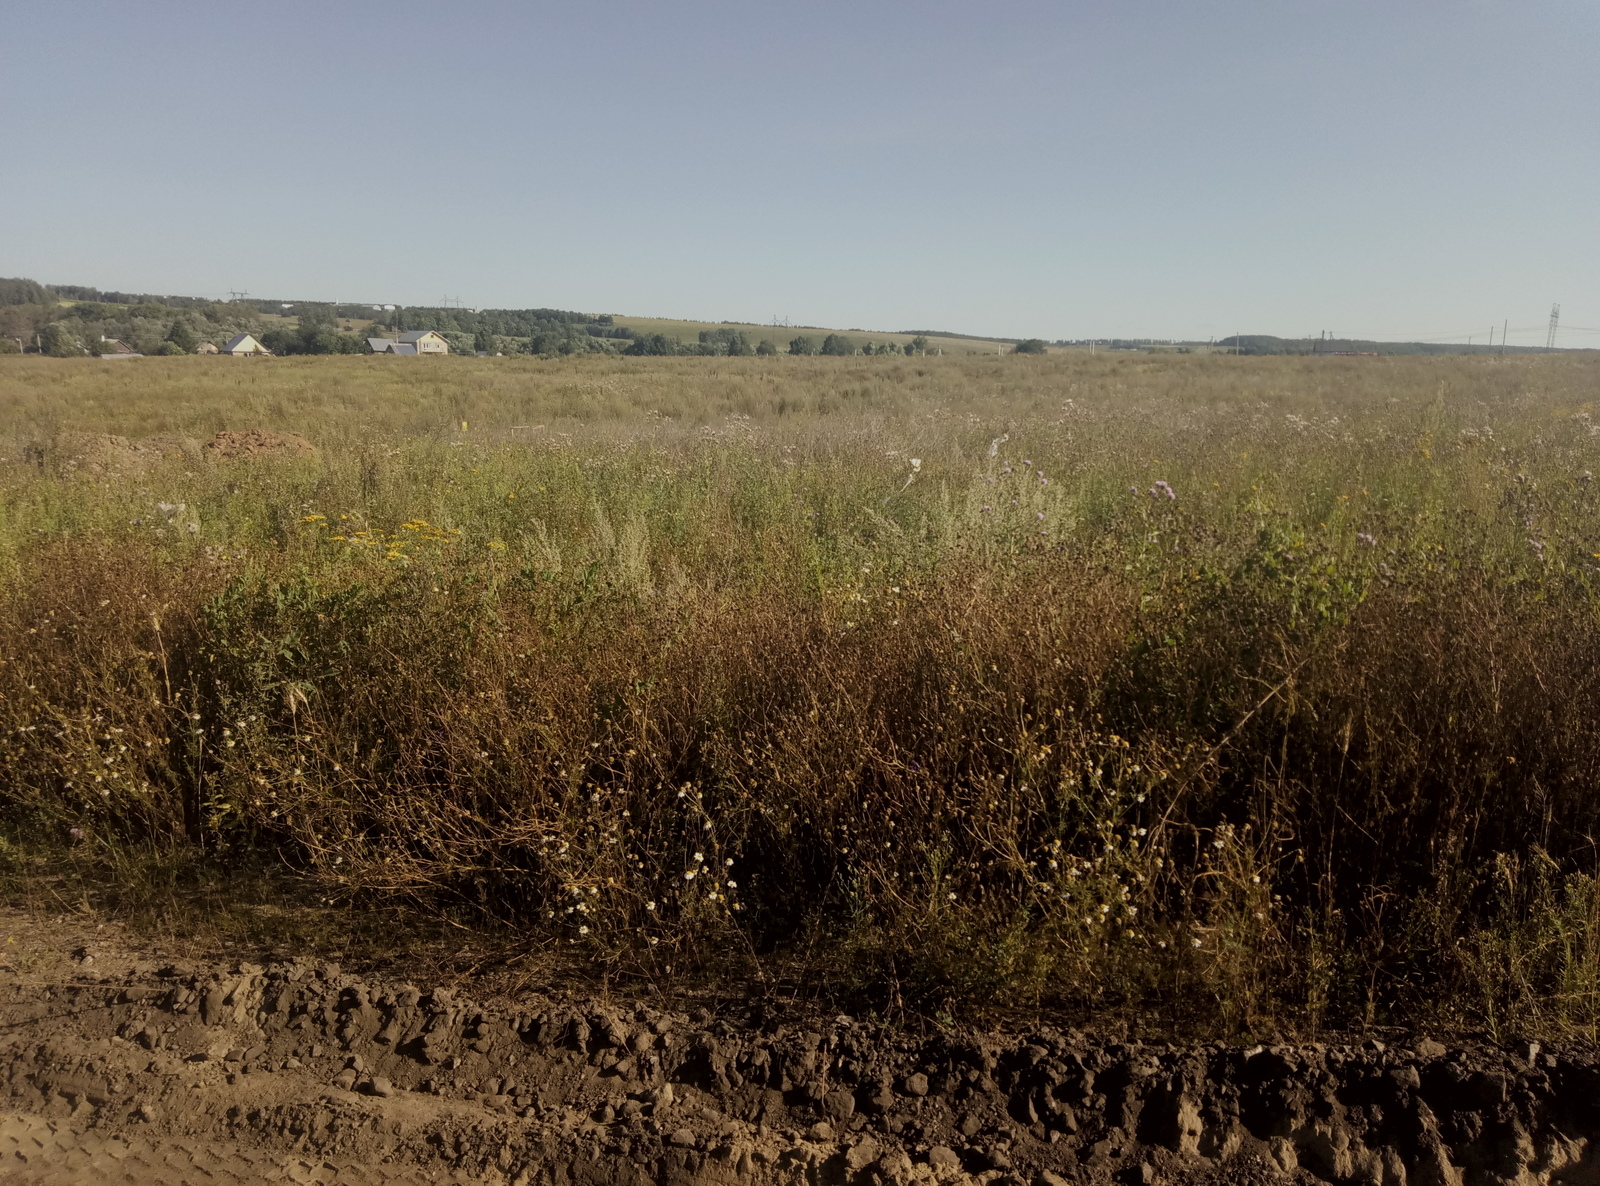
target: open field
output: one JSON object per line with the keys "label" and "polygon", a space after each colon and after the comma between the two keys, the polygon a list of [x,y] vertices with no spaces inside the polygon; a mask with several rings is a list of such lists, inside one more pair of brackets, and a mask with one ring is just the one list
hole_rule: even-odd
{"label": "open field", "polygon": [[[145,359],[130,363],[0,357],[0,781],[7,876],[174,910],[187,878],[278,868],[316,925],[395,908],[515,939],[526,952],[623,983],[777,984],[887,1017],[1033,1012],[1224,1036],[1428,1024],[1494,1035],[1592,1033],[1600,1010],[1600,896],[1595,848],[1600,704],[1598,363],[1580,357],[1277,359],[1066,355],[934,359]],[[303,433],[315,455],[215,461],[197,446],[221,429]],[[162,439],[148,450],[86,434]]]}

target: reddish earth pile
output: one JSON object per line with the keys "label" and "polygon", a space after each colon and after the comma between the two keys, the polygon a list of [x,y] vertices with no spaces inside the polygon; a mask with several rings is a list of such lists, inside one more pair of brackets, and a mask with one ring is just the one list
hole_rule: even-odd
{"label": "reddish earth pile", "polygon": [[755,1006],[725,1017],[674,1012],[645,1002],[547,997],[479,1003],[454,990],[361,980],[322,962],[222,966],[158,963],[105,943],[86,946],[49,969],[20,960],[0,974],[0,1177],[41,1182],[279,1181],[568,1183],[757,1182],[892,1186],[1060,1186],[1064,1183],[1575,1183],[1599,1181],[1600,1063],[1592,1049],[1413,1043],[1250,1048],[1102,1042],[1070,1030],[909,1035],[846,1017],[780,1016]]}
{"label": "reddish earth pile", "polygon": [[304,456],[312,455],[317,451],[310,441],[298,434],[253,429],[249,430],[222,430],[203,445],[203,455],[212,461]]}

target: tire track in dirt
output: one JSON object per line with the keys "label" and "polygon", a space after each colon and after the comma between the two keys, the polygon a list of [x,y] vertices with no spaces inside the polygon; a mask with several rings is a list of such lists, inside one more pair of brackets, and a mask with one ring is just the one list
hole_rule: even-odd
{"label": "tire track in dirt", "polygon": [[273,1153],[214,1142],[142,1136],[121,1137],[59,1121],[15,1113],[0,1113],[0,1180],[10,1186],[264,1186],[271,1184],[362,1186],[430,1186],[476,1183],[478,1179],[453,1173]]}
{"label": "tire track in dirt", "polygon": [[45,969],[0,968],[0,1177],[9,1183],[308,1182],[546,1186],[1050,1186],[1127,1183],[1149,1186],[1340,1182],[1395,1186],[1567,1186],[1600,1184],[1600,1057],[1592,1046],[1352,1042],[1253,1047],[1098,1039],[1071,1029],[908,1033],[842,1016],[768,1012],[755,1003],[726,1018],[607,998],[535,996],[480,1004],[445,988],[361,980],[323,962],[158,965],[106,937]]}

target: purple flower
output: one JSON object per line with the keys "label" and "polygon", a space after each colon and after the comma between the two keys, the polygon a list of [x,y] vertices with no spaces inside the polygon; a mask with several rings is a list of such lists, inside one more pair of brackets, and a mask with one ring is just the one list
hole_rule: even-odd
{"label": "purple flower", "polygon": [[69,829],[69,835],[73,841],[81,841],[84,837],[84,833],[82,829],[78,827],[73,827]]}
{"label": "purple flower", "polygon": [[987,513],[991,511],[991,507],[986,504],[981,507],[981,513]]}
{"label": "purple flower", "polygon": [[1163,494],[1170,500],[1175,500],[1176,496],[1175,492],[1169,484],[1164,480],[1159,480],[1147,491],[1151,497],[1156,497]]}
{"label": "purple flower", "polygon": [[1036,512],[1036,518],[1042,521],[1044,518],[1044,512]]}
{"label": "purple flower", "polygon": [[1375,537],[1370,534],[1362,532],[1358,532],[1355,537],[1359,543],[1365,546],[1375,546],[1376,542]]}

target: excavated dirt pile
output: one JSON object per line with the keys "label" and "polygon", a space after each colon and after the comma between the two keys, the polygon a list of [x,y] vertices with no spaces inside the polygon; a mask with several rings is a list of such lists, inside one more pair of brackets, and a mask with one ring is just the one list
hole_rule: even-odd
{"label": "excavated dirt pile", "polygon": [[972,1184],[1341,1182],[1398,1184],[1600,1182],[1600,1062],[1592,1049],[1413,1043],[1252,1048],[1099,1042],[1071,1030],[910,1036],[846,1017],[780,1019],[757,1006],[726,1017],[671,1012],[640,1003],[542,999],[499,1008],[441,988],[364,981],[325,963],[216,966],[115,962],[85,948],[53,974],[0,971],[0,1178],[9,1181],[236,1181],[582,1183]]}

